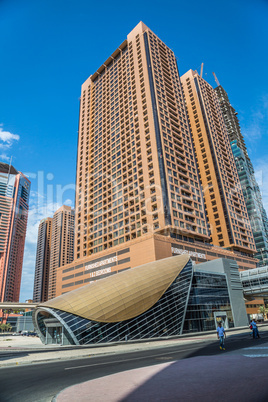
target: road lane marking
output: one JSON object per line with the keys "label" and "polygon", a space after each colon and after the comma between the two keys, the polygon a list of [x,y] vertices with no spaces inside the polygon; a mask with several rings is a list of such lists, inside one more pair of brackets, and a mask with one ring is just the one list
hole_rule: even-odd
{"label": "road lane marking", "polygon": [[157,360],[162,360],[160,361],[167,360],[171,360],[174,358],[171,356],[165,356],[161,357],[154,358]]}
{"label": "road lane marking", "polygon": [[255,347],[251,347],[243,348],[243,350],[254,350],[259,349],[257,350],[262,349],[268,349],[268,347],[254,346]]}
{"label": "road lane marking", "polygon": [[243,355],[243,356],[251,358],[257,358],[268,357],[268,354],[256,354],[254,355]]}
{"label": "road lane marking", "polygon": [[[152,358],[158,358],[162,356],[164,356],[168,354],[172,354],[177,353],[173,351],[171,352],[163,353],[154,355],[137,357],[138,358],[125,359],[112,362],[108,362],[98,363],[86,365],[65,368],[65,370],[79,369],[80,368],[91,367],[95,366],[112,364],[132,361],[144,359],[148,357]],[[195,348],[189,348],[187,349],[180,350],[179,353],[182,352],[196,350]]]}

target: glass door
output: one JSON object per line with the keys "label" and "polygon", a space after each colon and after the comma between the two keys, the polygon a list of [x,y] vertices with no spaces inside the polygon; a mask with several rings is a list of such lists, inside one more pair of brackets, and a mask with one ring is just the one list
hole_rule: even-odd
{"label": "glass door", "polygon": [[214,316],[216,328],[218,327],[219,322],[221,322],[222,326],[225,329],[229,329],[227,316],[226,312],[220,311],[217,312],[214,312]]}
{"label": "glass door", "polygon": [[62,343],[62,327],[56,327],[54,330],[54,336],[55,342],[53,343],[60,344]]}

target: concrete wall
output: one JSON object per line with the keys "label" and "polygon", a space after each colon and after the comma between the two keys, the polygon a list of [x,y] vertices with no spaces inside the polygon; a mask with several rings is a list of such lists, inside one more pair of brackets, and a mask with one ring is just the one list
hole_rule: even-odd
{"label": "concrete wall", "polygon": [[228,288],[230,301],[234,320],[235,327],[244,326],[248,325],[248,319],[244,300],[242,284],[241,283],[237,264],[235,261],[227,259],[217,259],[209,262],[198,264],[195,269],[199,271],[203,271],[217,273],[223,273],[226,275],[226,279]]}

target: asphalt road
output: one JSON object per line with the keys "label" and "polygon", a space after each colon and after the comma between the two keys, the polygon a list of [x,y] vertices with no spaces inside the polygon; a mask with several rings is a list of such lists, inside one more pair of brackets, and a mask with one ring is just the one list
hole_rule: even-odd
{"label": "asphalt road", "polygon": [[[115,355],[104,355],[100,356],[41,364],[34,364],[23,366],[0,368],[0,402],[38,402],[51,401],[55,395],[65,388],[82,382],[127,370],[154,365],[165,362],[179,360],[197,356],[210,356],[222,353],[218,347],[218,342],[214,341],[208,341],[187,345],[175,346],[146,350],[140,350],[136,352],[126,353],[122,353]],[[234,335],[227,340],[226,345],[227,351],[234,351],[238,349],[252,346],[252,341],[248,336],[238,335]],[[259,345],[268,341],[268,333],[262,333],[262,338],[257,341]]]}

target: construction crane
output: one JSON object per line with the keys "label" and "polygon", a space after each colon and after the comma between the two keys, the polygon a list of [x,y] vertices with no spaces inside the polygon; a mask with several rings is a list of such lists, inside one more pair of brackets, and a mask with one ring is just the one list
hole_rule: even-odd
{"label": "construction crane", "polygon": [[204,63],[201,64],[200,77],[202,78],[203,73],[203,69]]}
{"label": "construction crane", "polygon": [[213,71],[213,74],[215,79],[215,83],[216,82],[219,87],[220,85],[219,80],[218,80],[216,75]]}

